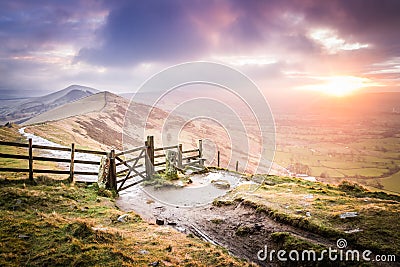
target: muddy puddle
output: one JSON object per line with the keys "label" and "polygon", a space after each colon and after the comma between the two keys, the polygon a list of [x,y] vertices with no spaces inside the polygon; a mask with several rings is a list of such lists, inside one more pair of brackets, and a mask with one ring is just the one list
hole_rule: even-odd
{"label": "muddy puddle", "polygon": [[248,182],[240,175],[222,171],[215,171],[204,174],[190,175],[191,183],[182,187],[170,187],[157,189],[152,186],[143,186],[139,184],[121,192],[117,204],[122,209],[128,211],[132,210],[141,215],[148,220],[153,221],[157,218],[164,219],[171,221],[178,219],[194,210],[197,210],[211,205],[212,201],[216,198],[224,195],[230,190],[241,184]]}
{"label": "muddy puddle", "polygon": [[[272,249],[277,247],[270,235],[275,232],[288,232],[301,238],[322,244],[329,245],[331,242],[321,237],[287,225],[279,223],[247,206],[243,203],[239,202],[232,205],[219,207],[212,205],[214,199],[225,194],[230,190],[241,184],[248,183],[240,174],[223,171],[214,171],[206,174],[191,176],[193,183],[183,188],[171,188],[158,190],[138,185],[132,187],[125,191],[120,192],[120,196],[117,202],[117,206],[124,211],[133,211],[151,224],[163,225],[159,227],[172,227],[181,232],[194,235],[208,242],[225,247],[232,255],[258,264],[262,266],[280,266],[276,263],[258,261],[257,252],[267,246]],[[222,181],[229,183],[229,188],[222,188],[214,185],[212,181]],[[247,230],[243,234],[243,229]]]}
{"label": "muddy puddle", "polygon": [[[212,205],[212,201],[216,198],[224,195],[230,190],[243,183],[249,183],[241,175],[224,171],[216,171],[203,174],[195,175],[191,176],[192,183],[182,188],[177,188],[155,189],[151,187],[144,187],[140,185],[133,186],[127,190],[120,192],[120,196],[117,202],[117,206],[124,211],[133,211],[150,223],[162,225],[165,227],[172,227],[181,232],[188,234],[192,234],[210,243],[227,248],[229,252],[238,257],[252,261],[256,261],[253,251],[249,251],[242,247],[243,241],[236,240],[235,229],[239,227],[238,222],[246,223],[255,223],[254,218],[247,216],[240,218],[244,211],[223,207],[216,207]],[[215,185],[215,181],[221,182],[224,186]],[[229,183],[229,188],[225,185]]]}

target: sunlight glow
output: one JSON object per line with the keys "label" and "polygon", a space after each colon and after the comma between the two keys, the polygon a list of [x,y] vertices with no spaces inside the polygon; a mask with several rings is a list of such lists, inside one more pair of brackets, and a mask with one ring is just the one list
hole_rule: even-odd
{"label": "sunlight glow", "polygon": [[349,95],[362,88],[373,86],[379,86],[379,84],[375,83],[369,79],[360,77],[352,76],[331,76],[329,77],[315,77],[315,79],[323,81],[321,83],[296,87],[296,89],[304,90],[308,90],[321,92],[332,96],[341,97]]}

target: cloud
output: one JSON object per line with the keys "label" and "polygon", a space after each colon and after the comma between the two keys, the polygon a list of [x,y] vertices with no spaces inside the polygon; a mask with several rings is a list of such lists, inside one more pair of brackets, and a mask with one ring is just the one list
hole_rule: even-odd
{"label": "cloud", "polygon": [[338,31],[341,37],[347,41],[351,42],[368,43],[374,45],[376,52],[390,57],[400,52],[400,46],[398,45],[400,37],[400,33],[397,26],[400,25],[400,1],[392,0],[383,0],[378,2],[371,0],[354,0],[350,1],[342,0],[335,0],[331,1],[309,1],[302,7],[302,11],[306,16],[311,27],[330,28]]}
{"label": "cloud", "polygon": [[[281,1],[277,0],[210,0],[206,2],[201,0],[135,1],[72,0],[67,2],[46,0],[28,1],[17,0],[13,1],[0,1],[0,71],[0,88],[16,88],[42,82],[38,87],[50,88],[50,82],[45,83],[46,78],[65,86],[64,82],[92,81],[91,86],[98,87],[115,83],[118,88],[130,88],[129,77],[144,81],[150,74],[137,73],[139,67],[150,63],[156,71],[160,67],[193,60],[217,60],[236,67],[260,81],[274,80],[277,85],[285,88],[293,83],[290,72],[302,72],[316,76],[346,75],[380,79],[384,77],[388,83],[395,79],[399,68],[378,63],[396,61],[396,67],[400,50],[400,15],[400,1],[392,0],[373,1],[369,0],[334,0],[328,1],[308,0],[304,1],[296,0]],[[318,40],[311,34],[322,30],[327,33]]]}
{"label": "cloud", "polygon": [[140,62],[153,61],[163,61],[180,58],[195,58],[196,53],[207,48],[207,44],[204,39],[197,30],[183,1],[158,1],[151,0],[147,1],[130,1],[122,2],[113,7],[107,19],[107,23],[98,33],[98,37],[100,41],[100,45],[96,47],[86,47],[80,50],[77,61],[87,61],[95,64],[106,65],[132,65]]}
{"label": "cloud", "polygon": [[61,82],[75,54],[76,47],[81,47],[83,43],[91,43],[94,30],[102,24],[107,14],[107,10],[97,1],[82,1],[74,0],[66,2],[62,1],[39,0],[35,1],[0,1],[0,91],[9,95],[12,90],[14,95],[23,94],[24,91],[32,90],[43,93],[43,89],[48,90],[60,89],[65,85]]}
{"label": "cloud", "polygon": [[[133,1],[120,2],[116,5],[110,6],[110,12],[105,24],[97,33],[98,43],[94,46],[87,46],[81,49],[76,58],[76,62],[83,61],[101,65],[131,65],[140,62],[151,62],[158,61],[179,63],[177,62],[208,58],[212,54],[227,53],[236,54],[248,50],[256,51],[270,49],[277,47],[291,49],[295,49],[299,51],[314,52],[316,47],[310,39],[304,34],[305,30],[295,24],[297,19],[294,15],[289,18],[291,7],[282,5],[280,1],[208,1],[206,5],[204,1],[184,1],[176,0],[165,2],[151,0],[149,1]],[[289,8],[287,12],[283,12],[284,8]]]}
{"label": "cloud", "polygon": [[89,42],[92,30],[102,23],[102,19],[106,15],[104,10],[94,1],[75,1],[66,2],[42,1],[1,1],[0,6],[0,35],[2,39],[0,46],[2,55],[19,55],[30,52],[50,49],[60,44],[68,43],[72,45],[81,45],[82,42]]}

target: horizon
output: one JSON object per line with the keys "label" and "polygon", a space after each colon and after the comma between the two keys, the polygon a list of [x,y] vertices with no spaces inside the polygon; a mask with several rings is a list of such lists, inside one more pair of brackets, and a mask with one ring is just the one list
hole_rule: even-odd
{"label": "horizon", "polygon": [[244,3],[235,1],[201,2],[183,2],[179,1],[159,2],[116,2],[100,1],[92,2],[75,0],[74,4],[58,2],[36,1],[16,1],[0,3],[0,31],[3,41],[0,52],[0,67],[2,74],[0,81],[0,90],[2,97],[41,96],[77,84],[119,94],[133,93],[151,76],[170,66],[191,61],[208,61],[220,63],[237,69],[252,79],[258,86],[266,98],[279,98],[313,92],[334,97],[343,97],[354,94],[373,92],[399,92],[400,56],[400,35],[396,26],[399,22],[400,2],[389,0],[379,3],[360,1],[310,1],[306,3],[295,1],[253,1]]}

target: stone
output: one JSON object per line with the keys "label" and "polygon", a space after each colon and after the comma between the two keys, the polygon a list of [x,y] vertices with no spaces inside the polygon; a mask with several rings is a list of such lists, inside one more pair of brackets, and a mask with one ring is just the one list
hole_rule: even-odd
{"label": "stone", "polygon": [[230,184],[229,181],[225,180],[221,180],[217,179],[219,180],[212,180],[211,182],[216,188],[221,189],[228,189],[230,188]]}
{"label": "stone", "polygon": [[98,182],[99,188],[105,188],[107,183],[108,176],[110,164],[110,161],[108,156],[102,156],[100,163],[98,177]]}
{"label": "stone", "polygon": [[143,255],[145,255],[149,254],[149,251],[145,250],[140,250],[139,253]]}
{"label": "stone", "polygon": [[29,237],[29,236],[24,234],[20,234],[19,233],[18,238],[23,239],[28,239]]}
{"label": "stone", "polygon": [[341,219],[350,218],[357,217],[358,215],[358,213],[356,212],[346,212],[341,214],[340,213],[340,217]]}
{"label": "stone", "polygon": [[156,224],[159,225],[164,225],[164,220],[162,219],[158,219],[157,217],[156,222]]}
{"label": "stone", "polygon": [[120,215],[117,220],[118,222],[122,222],[122,223],[126,222],[127,218],[128,218],[129,214],[122,214],[124,215]]}
{"label": "stone", "polygon": [[166,153],[166,165],[165,174],[169,177],[177,177],[177,168],[176,170],[177,162],[177,152],[172,150],[167,150]]}
{"label": "stone", "polygon": [[350,230],[348,230],[344,232],[349,234],[350,232],[350,234],[353,233],[361,232],[364,231],[358,228]]}

